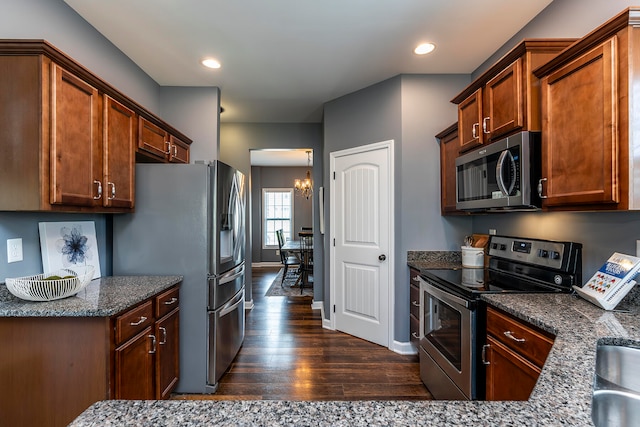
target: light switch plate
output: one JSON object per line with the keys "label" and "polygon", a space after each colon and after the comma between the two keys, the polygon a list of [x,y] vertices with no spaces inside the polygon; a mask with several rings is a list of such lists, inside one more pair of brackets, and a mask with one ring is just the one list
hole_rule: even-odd
{"label": "light switch plate", "polygon": [[23,256],[22,239],[20,238],[13,239],[7,239],[7,262],[9,263],[18,262],[23,260]]}

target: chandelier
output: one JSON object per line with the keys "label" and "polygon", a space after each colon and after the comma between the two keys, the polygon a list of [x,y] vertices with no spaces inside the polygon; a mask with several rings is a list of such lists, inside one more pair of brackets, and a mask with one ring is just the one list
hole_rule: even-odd
{"label": "chandelier", "polygon": [[308,158],[307,163],[308,170],[307,170],[305,179],[295,179],[294,184],[294,188],[299,194],[307,199],[311,197],[313,190],[311,176],[309,168],[310,168],[310,159],[311,161],[310,155],[311,151],[306,151],[307,157]]}

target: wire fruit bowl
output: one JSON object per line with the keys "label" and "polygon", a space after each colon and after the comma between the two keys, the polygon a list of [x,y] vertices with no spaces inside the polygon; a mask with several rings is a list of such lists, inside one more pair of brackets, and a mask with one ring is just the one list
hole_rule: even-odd
{"label": "wire fruit bowl", "polygon": [[8,290],[14,295],[19,298],[30,301],[50,301],[65,298],[74,295],[86,287],[92,279],[94,272],[94,266],[79,266],[72,269],[63,269],[53,272],[17,278],[6,278],[6,285]]}

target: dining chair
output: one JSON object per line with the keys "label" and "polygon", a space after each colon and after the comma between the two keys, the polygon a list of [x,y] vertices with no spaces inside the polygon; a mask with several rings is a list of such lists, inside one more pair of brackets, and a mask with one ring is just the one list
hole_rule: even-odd
{"label": "dining chair", "polygon": [[284,270],[281,282],[281,287],[282,287],[287,274],[288,270],[290,266],[295,266],[299,267],[301,264],[299,258],[293,255],[290,255],[288,251],[283,251],[282,249],[284,242],[283,229],[278,229],[280,230],[276,230],[276,234],[278,242],[279,250],[281,261],[284,267]]}
{"label": "dining chair", "polygon": [[301,291],[301,295],[303,292],[303,288],[306,283],[309,283],[309,274],[313,272],[313,235],[306,233],[300,233],[299,236],[300,241],[301,257],[301,263],[300,265],[301,275],[299,279]]}

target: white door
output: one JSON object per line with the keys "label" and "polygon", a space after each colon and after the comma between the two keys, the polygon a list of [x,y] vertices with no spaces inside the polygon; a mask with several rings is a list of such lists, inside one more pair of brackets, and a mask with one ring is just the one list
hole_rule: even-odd
{"label": "white door", "polygon": [[331,248],[331,302],[334,309],[333,322],[335,329],[387,347],[390,343],[393,309],[393,293],[390,285],[393,269],[392,258],[393,244],[391,240],[391,228],[393,213],[392,175],[393,155],[393,140],[337,152],[331,154],[331,167],[335,174],[331,184],[331,227],[334,243]]}

